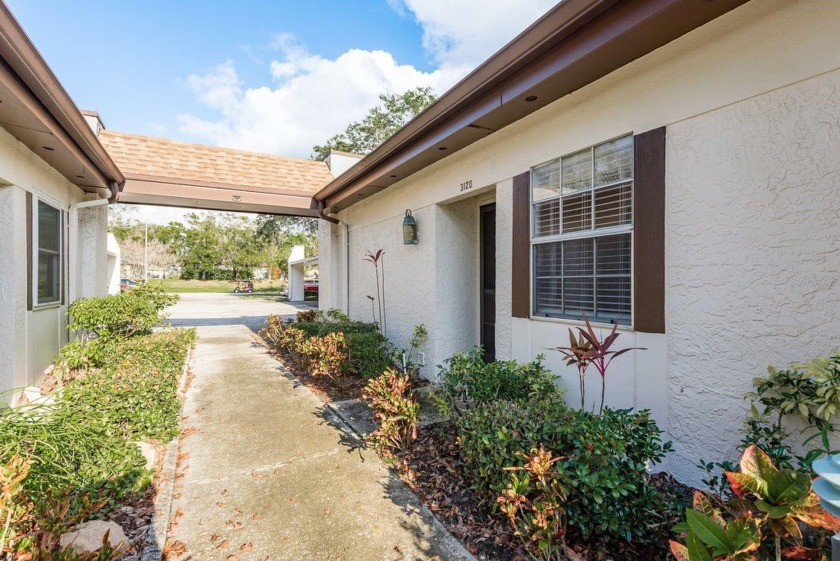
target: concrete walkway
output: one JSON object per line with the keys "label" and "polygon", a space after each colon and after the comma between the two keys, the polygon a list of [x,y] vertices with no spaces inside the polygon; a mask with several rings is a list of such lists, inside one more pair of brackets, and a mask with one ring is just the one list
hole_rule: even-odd
{"label": "concrete walkway", "polygon": [[[417,499],[381,463],[372,452],[358,448],[360,443],[315,395],[299,384],[256,342],[248,326],[226,319],[213,326],[209,318],[200,318],[197,344],[190,363],[194,378],[187,395],[172,516],[172,538],[184,543],[193,560],[395,561],[471,559],[468,553],[419,505]],[[194,295],[175,308],[172,324],[189,324],[190,315],[202,307],[200,299]],[[253,323],[256,312],[240,314]],[[258,311],[265,313],[265,303]]]}

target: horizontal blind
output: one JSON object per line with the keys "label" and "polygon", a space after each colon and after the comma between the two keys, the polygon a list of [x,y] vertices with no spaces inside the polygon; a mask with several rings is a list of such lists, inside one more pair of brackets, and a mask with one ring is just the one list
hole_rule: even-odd
{"label": "horizontal blind", "polygon": [[626,136],[576,152],[532,169],[532,232],[534,247],[534,314],[546,316],[577,317],[586,316],[606,321],[629,322],[631,317],[631,286],[632,244],[631,240],[634,154],[632,136]]}

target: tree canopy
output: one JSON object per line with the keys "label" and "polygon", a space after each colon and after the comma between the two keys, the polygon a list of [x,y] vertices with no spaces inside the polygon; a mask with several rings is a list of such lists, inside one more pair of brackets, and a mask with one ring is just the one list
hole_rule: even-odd
{"label": "tree canopy", "polygon": [[313,146],[314,159],[325,160],[331,149],[358,154],[366,154],[370,152],[395,133],[437,99],[436,95],[430,87],[417,87],[401,94],[385,93],[378,95],[381,103],[371,109],[361,121],[350,123],[344,131],[329,138],[324,145]]}

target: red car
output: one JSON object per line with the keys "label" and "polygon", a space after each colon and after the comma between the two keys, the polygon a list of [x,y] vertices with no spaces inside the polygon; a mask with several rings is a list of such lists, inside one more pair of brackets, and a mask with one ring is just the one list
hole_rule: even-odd
{"label": "red car", "polygon": [[307,292],[313,292],[317,293],[319,289],[319,285],[318,281],[304,281],[304,291]]}

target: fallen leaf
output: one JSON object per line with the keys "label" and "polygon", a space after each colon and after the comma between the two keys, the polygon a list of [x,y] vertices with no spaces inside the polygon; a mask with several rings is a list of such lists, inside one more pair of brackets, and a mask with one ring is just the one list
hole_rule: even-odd
{"label": "fallen leaf", "polygon": [[240,551],[244,552],[248,552],[252,550],[253,548],[253,544],[249,542],[249,543],[242,544],[239,549]]}
{"label": "fallen leaf", "polygon": [[223,549],[229,547],[230,544],[229,540],[225,540],[216,546],[216,549]]}

